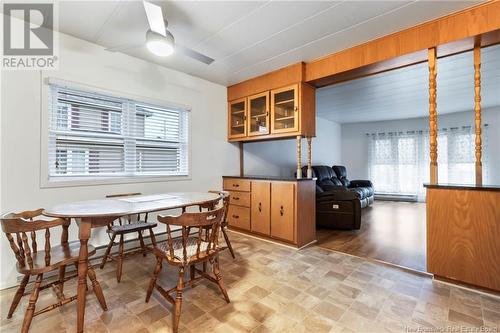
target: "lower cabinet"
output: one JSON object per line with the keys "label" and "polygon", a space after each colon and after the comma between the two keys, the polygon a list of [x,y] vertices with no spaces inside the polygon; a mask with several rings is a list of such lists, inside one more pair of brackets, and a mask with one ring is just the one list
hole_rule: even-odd
{"label": "lower cabinet", "polygon": [[295,184],[290,182],[273,182],[271,185],[271,236],[280,239],[292,242],[295,240],[294,231],[294,220],[295,212],[294,208],[295,190]]}
{"label": "lower cabinet", "polygon": [[271,183],[266,181],[252,181],[251,190],[251,231],[254,232],[269,236],[271,233],[271,218],[270,213],[271,187]]}
{"label": "lower cabinet", "polygon": [[243,177],[224,177],[224,189],[229,191],[231,196],[227,219],[230,227],[239,230],[293,244],[299,248],[316,240],[315,231],[315,181],[311,179],[297,180],[291,179],[284,180],[250,179]]}

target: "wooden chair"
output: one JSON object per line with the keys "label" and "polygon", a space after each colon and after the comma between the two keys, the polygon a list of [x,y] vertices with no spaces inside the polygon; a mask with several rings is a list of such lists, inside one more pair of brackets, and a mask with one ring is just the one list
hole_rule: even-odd
{"label": "wooden chair", "polygon": [[[106,249],[100,268],[103,269],[108,259],[113,260],[117,262],[116,278],[119,283],[121,280],[123,263],[123,259],[127,256],[138,253],[142,253],[145,257],[149,248],[145,246],[142,232],[147,229],[152,243],[155,247],[156,241],[153,230],[158,225],[147,221],[149,215],[145,212],[143,221],[141,218],[141,214],[137,214],[135,222],[132,215],[121,217],[111,223],[108,227],[107,231],[110,241]],[[124,238],[126,234],[134,233],[137,232],[140,243],[140,250],[124,251]],[[110,254],[112,248],[115,244],[115,239],[118,234],[119,238],[119,248],[116,257]],[[107,195],[106,198],[113,198],[126,197],[138,195],[142,193],[131,193],[127,194],[123,194]]]}
{"label": "wooden chair", "polygon": [[[29,281],[30,276],[36,276],[34,287],[29,300],[21,331],[28,332],[33,317],[51,310],[55,309],[76,299],[77,295],[66,297],[63,292],[64,282],[78,275],[73,275],[69,277],[65,276],[67,265],[74,265],[78,268],[80,241],[68,242],[68,229],[70,221],[63,219],[44,220],[35,218],[42,215],[43,209],[38,210],[19,213],[10,213],[1,217],[2,230],[6,235],[17,261],[16,270],[24,276],[11,304],[7,318],[11,318],[21,299],[25,294],[25,288]],[[40,291],[52,287],[59,301],[35,312],[35,307]],[[105,299],[101,288],[96,278],[95,272],[89,262],[87,274],[91,281],[94,292],[103,310],[107,310]],[[62,232],[60,245],[52,247],[50,229],[62,226]],[[42,286],[43,274],[58,270],[58,280]],[[45,243],[42,251],[38,249],[37,238],[37,231],[45,230],[44,235]],[[96,250],[93,246],[89,245],[88,250],[89,257],[95,254]],[[28,238],[27,233],[31,239],[31,245]]]}
{"label": "wooden chair", "polygon": [[[229,192],[225,191],[209,191],[209,193],[214,193],[220,195],[222,198],[221,202],[225,210],[224,211],[223,219],[221,225],[221,229],[223,236],[225,240],[226,246],[220,248],[221,251],[227,249],[229,249],[231,255],[233,259],[235,259],[235,255],[229,238],[227,234],[227,230],[226,229],[228,225],[227,220],[227,216],[229,205],[230,200],[230,196]],[[210,203],[198,205],[200,213],[203,209],[209,210],[213,210],[217,206],[217,202]],[[187,211],[184,207],[183,212]]]}
{"label": "wooden chair", "polygon": [[[162,243],[162,247],[155,247],[153,251],[157,259],[157,263],[152,276],[146,297],[146,302],[148,302],[155,287],[166,300],[173,304],[174,308],[173,319],[173,332],[177,333],[179,324],[182,302],[182,294],[183,288],[191,286],[200,279],[205,278],[218,285],[227,303],[231,302],[230,301],[223,283],[222,276],[220,272],[218,256],[220,250],[218,246],[218,238],[224,212],[224,206],[215,210],[205,212],[185,213],[179,216],[158,216],[158,221],[166,225],[167,235],[167,243]],[[176,287],[166,290],[156,283],[157,278],[162,268],[162,260],[166,260],[168,264],[178,267],[178,282]],[[195,267],[196,264],[210,262],[213,270],[213,276]],[[171,226],[181,227],[181,237],[174,239],[172,236],[172,231]],[[184,272],[187,267],[190,267],[190,280],[184,283],[183,278]],[[198,232],[190,235],[190,228],[197,228]],[[176,293],[175,299],[169,294],[175,291]],[[200,275],[196,278],[196,272]]]}

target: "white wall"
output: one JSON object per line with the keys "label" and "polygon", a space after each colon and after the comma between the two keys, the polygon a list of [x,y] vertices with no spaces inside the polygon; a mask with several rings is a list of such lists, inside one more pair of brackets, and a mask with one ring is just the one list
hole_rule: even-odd
{"label": "white wall", "polygon": [[[297,152],[296,138],[292,139],[249,143],[244,143],[244,154],[245,174],[254,175],[293,176],[296,170]],[[316,136],[312,141],[312,159],[313,165],[325,164],[330,166],[340,162],[341,158],[341,133],[339,124],[322,118],[316,118]],[[307,143],[304,138],[302,141],[302,163],[306,166],[307,156]]]}
{"label": "white wall", "polygon": [[[173,191],[204,191],[221,188],[221,176],[225,174],[235,174],[239,171],[237,146],[227,143],[226,124],[227,111],[225,87],[119,53],[111,53],[96,45],[66,35],[60,34],[59,70],[51,72],[27,71],[1,71],[1,147],[0,180],[1,184],[0,205],[2,212],[27,210],[71,201],[101,198],[110,193],[142,192],[146,194]],[[51,188],[40,188],[40,149],[42,97],[41,90],[43,77],[54,77],[82,84],[152,99],[192,106],[191,164],[192,168],[191,180],[125,184]],[[0,288],[14,285],[16,281],[15,261],[6,238],[3,234],[0,238],[1,257]],[[107,243],[108,239],[100,229],[91,240],[92,245],[98,246]],[[77,239],[77,229],[73,223],[70,233],[72,239]]]}
{"label": "white wall", "polygon": [[[428,129],[428,117],[378,122],[372,122],[345,124],[341,125],[341,140],[343,149],[342,158],[342,163],[347,167],[349,179],[368,179],[368,141],[365,133],[371,133],[391,131],[402,131],[424,129]],[[489,183],[494,184],[500,184],[500,156],[499,152],[500,140],[500,107],[496,107],[482,110],[482,120],[483,124],[489,124],[488,135],[488,146],[490,179]],[[474,116],[473,112],[469,111],[438,116],[438,128],[445,127],[474,126]]]}

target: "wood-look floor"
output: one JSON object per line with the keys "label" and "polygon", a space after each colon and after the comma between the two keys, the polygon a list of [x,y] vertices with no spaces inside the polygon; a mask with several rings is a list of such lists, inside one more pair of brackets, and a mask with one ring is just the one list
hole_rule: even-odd
{"label": "wood-look floor", "polygon": [[426,271],[426,209],[425,203],[416,203],[385,201],[375,201],[373,205],[362,210],[361,230],[346,231],[322,229],[317,230],[319,246],[361,257],[375,259],[421,271]]}

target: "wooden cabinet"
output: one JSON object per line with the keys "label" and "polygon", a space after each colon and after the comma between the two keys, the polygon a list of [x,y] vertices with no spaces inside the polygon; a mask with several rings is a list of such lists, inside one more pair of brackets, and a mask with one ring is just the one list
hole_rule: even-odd
{"label": "wooden cabinet", "polygon": [[315,241],[315,180],[309,179],[297,180],[293,179],[281,180],[271,180],[255,177],[248,179],[244,177],[224,177],[223,184],[225,190],[231,193],[228,215],[228,225],[233,229],[288,243],[300,247]]}
{"label": "wooden cabinet", "polygon": [[229,122],[228,141],[246,141],[269,140],[273,139],[299,136],[315,136],[315,88],[305,83],[298,83],[275,89],[273,89],[229,102]]}
{"label": "wooden cabinet", "polygon": [[252,181],[251,202],[251,231],[269,236],[271,233],[271,218],[270,214],[271,196],[271,183],[266,181]]}
{"label": "wooden cabinet", "polygon": [[294,242],[295,238],[294,231],[294,220],[295,212],[294,208],[295,198],[295,184],[290,182],[273,182],[271,185],[271,217],[272,223],[271,232],[271,236],[280,239],[291,242]]}
{"label": "wooden cabinet", "polygon": [[284,88],[272,90],[271,93],[271,133],[276,133],[297,132],[299,128],[299,108],[298,85],[292,85]]}
{"label": "wooden cabinet", "polygon": [[238,138],[242,138],[247,136],[247,128],[246,124],[247,116],[247,98],[243,98],[230,102],[228,107],[229,111],[228,124],[228,138],[231,139]]}
{"label": "wooden cabinet", "polygon": [[270,127],[269,117],[270,119],[269,108],[269,92],[265,92],[248,97],[249,117],[247,122],[248,126],[248,135],[251,136],[261,135],[265,134],[269,134]]}

